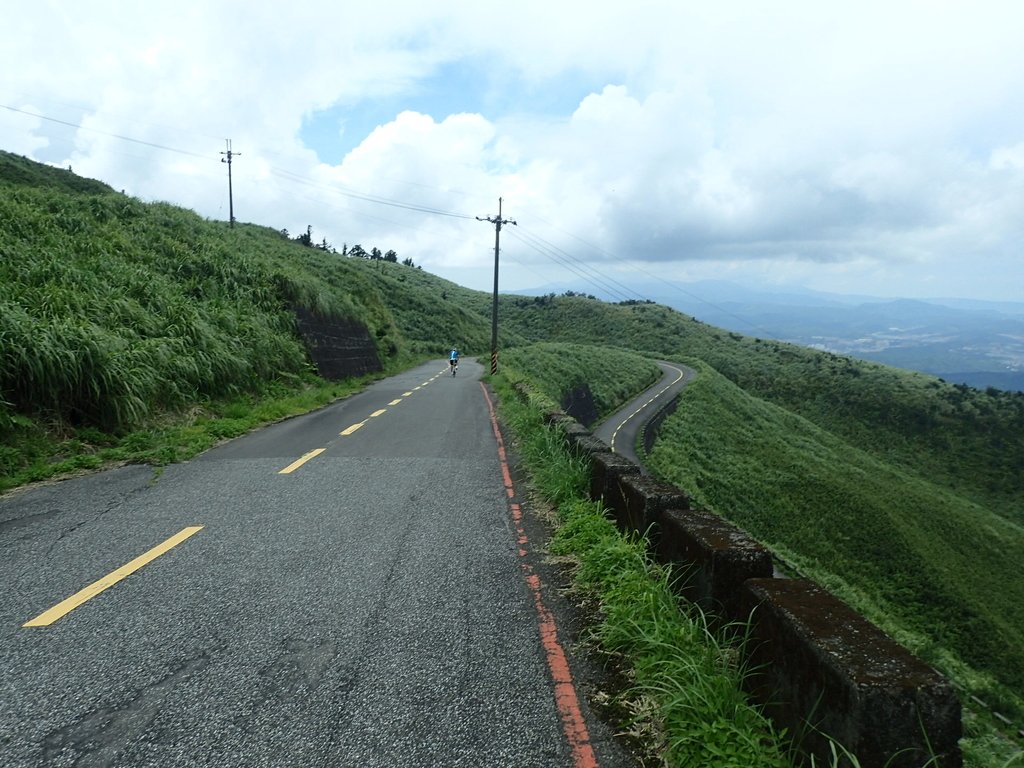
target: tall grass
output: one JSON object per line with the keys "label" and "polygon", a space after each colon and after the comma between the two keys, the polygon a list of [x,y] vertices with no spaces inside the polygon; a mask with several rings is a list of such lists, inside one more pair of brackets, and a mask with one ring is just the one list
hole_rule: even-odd
{"label": "tall grass", "polygon": [[397,353],[396,333],[385,303],[368,284],[353,292],[360,277],[329,283],[309,261],[312,252],[258,228],[240,227],[234,232],[167,204],[144,205],[114,193],[73,196],[48,187],[7,187],[0,197],[0,243],[5,249],[0,274],[0,428],[11,428],[15,412],[75,427],[88,424],[114,432],[135,428],[150,416],[211,398],[261,390],[276,380],[306,376],[311,368],[288,308],[301,305],[322,316],[368,318],[385,359]]}

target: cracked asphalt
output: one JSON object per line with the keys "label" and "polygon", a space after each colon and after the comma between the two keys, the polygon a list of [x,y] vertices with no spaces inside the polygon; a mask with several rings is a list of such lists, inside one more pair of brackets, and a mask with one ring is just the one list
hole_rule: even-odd
{"label": "cracked asphalt", "polygon": [[[463,360],[458,377],[441,376],[443,360],[388,379],[331,407],[260,430],[158,473],[145,466],[129,466],[6,495],[0,502],[0,762],[6,768],[43,766],[574,766],[573,754],[562,723],[539,634],[537,612],[526,584],[476,361]],[[544,583],[545,600],[567,628],[559,632],[573,669],[597,764],[616,768],[639,763],[590,708],[587,696],[602,685],[602,673],[576,641],[577,619],[554,585]],[[191,525],[202,529],[45,627],[22,625]],[[541,538],[543,526],[531,519],[527,526]]]}

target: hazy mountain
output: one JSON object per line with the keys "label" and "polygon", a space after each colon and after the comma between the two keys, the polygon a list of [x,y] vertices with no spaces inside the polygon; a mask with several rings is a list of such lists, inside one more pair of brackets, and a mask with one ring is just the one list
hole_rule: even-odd
{"label": "hazy mountain", "polygon": [[[974,387],[1024,391],[1024,302],[989,302],[954,298],[922,300],[898,299],[824,293],[805,289],[763,290],[720,280],[676,284],[635,284],[627,286],[634,296],[665,304],[709,324],[755,337],[775,339],[935,375],[953,383],[962,383]],[[527,294],[563,293],[571,287],[544,286]],[[597,294],[598,298],[612,301],[622,298]]]}

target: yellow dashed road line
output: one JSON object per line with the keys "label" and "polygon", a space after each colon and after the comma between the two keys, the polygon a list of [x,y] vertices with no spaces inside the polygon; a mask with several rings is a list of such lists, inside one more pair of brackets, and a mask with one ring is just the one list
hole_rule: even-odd
{"label": "yellow dashed road line", "polygon": [[291,464],[279,471],[279,474],[289,474],[293,472],[308,461],[322,453],[327,449],[324,448],[319,448],[308,452]]}
{"label": "yellow dashed road line", "polygon": [[22,625],[24,627],[35,627],[48,626],[93,597],[99,594],[201,530],[204,526],[195,526],[186,528],[123,566],[64,600],[38,616]]}
{"label": "yellow dashed road line", "polygon": [[[278,473],[281,474],[288,474],[294,471],[310,460],[324,452],[326,448],[320,448],[309,452]],[[349,436],[358,430],[367,423],[369,419],[377,417],[385,413],[388,409],[384,408],[375,411],[362,421],[351,425],[339,433],[340,436]],[[427,381],[409,391],[404,392],[402,396],[391,401],[388,405],[395,406],[401,403],[403,399],[412,396],[414,392],[419,390],[426,386],[442,374],[438,374]]]}

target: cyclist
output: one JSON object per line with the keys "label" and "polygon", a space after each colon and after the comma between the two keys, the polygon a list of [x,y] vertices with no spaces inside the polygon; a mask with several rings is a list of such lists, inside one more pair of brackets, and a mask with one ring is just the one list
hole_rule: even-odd
{"label": "cyclist", "polygon": [[449,363],[452,375],[455,375],[458,363],[459,356],[459,352],[457,348],[452,348],[449,358]]}

